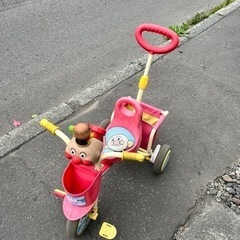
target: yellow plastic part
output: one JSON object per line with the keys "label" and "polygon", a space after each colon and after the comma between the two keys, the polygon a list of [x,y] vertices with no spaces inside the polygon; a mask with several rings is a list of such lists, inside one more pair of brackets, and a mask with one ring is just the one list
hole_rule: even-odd
{"label": "yellow plastic part", "polygon": [[98,207],[94,208],[93,208],[89,214],[89,218],[95,221],[97,220],[98,214]]}
{"label": "yellow plastic part", "polygon": [[114,239],[116,237],[117,233],[117,229],[115,228],[116,227],[106,222],[104,222],[101,227],[100,232],[99,230],[99,235],[104,238],[109,239]]}
{"label": "yellow plastic part", "polygon": [[[148,114],[144,112],[143,111],[142,119],[143,121],[153,126],[158,122],[159,118],[156,117],[152,115]],[[133,111],[134,111],[134,107],[133,106],[128,104],[126,107],[128,110]]]}
{"label": "yellow plastic part", "polygon": [[122,159],[125,160],[131,160],[136,161],[143,162],[145,158],[143,154],[130,152],[122,152]]}
{"label": "yellow plastic part", "polygon": [[143,113],[142,120],[147,123],[153,126],[158,122],[159,118],[156,117],[152,115],[148,114],[144,112]]}
{"label": "yellow plastic part", "polygon": [[58,127],[52,123],[50,122],[46,119],[42,119],[40,122],[40,125],[49,131],[54,135],[56,130],[57,130],[60,128]]}
{"label": "yellow plastic part", "polygon": [[145,75],[141,76],[140,80],[139,81],[139,89],[144,90],[147,88],[148,84],[149,77],[147,76],[143,76]]}

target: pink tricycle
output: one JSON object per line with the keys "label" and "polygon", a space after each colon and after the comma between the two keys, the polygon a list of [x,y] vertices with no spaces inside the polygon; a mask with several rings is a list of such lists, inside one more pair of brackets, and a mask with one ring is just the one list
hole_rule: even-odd
{"label": "pink tricycle", "polygon": [[[153,173],[160,174],[166,166],[171,153],[171,149],[169,145],[165,144],[164,145],[156,144],[156,136],[158,131],[168,112],[152,106],[141,101],[144,90],[147,88],[149,78],[148,75],[154,54],[165,54],[170,52],[178,46],[179,40],[177,34],[170,30],[161,26],[152,24],[142,24],[136,29],[135,34],[136,40],[144,49],[148,51],[148,58],[144,72],[139,82],[139,91],[136,99],[129,97],[123,97],[116,101],[114,110],[111,116],[110,120],[104,120],[99,126],[88,123],[81,123],[70,127],[74,136],[70,139],[52,123],[45,119],[41,120],[40,124],[45,128],[62,139],[66,144],[65,155],[70,161],[63,174],[62,179],[63,190],[55,190],[54,195],[63,199],[63,212],[67,219],[66,230],[68,235],[73,238],[77,238],[83,233],[91,219],[96,221],[98,214],[98,200],[102,177],[105,172],[109,170],[111,166],[124,160],[133,160],[141,162],[147,160],[153,164]],[[143,32],[150,32],[162,35],[171,40],[166,45],[158,46],[154,46],[148,43],[143,37]],[[109,224],[104,224],[105,228],[101,228],[100,235],[108,239],[112,239],[116,234],[116,230]]]}

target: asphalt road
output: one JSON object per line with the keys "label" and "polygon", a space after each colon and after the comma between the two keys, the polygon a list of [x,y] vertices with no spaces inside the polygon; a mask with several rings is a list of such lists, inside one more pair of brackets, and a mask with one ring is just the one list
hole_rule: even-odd
{"label": "asphalt road", "polygon": [[80,1],[76,0],[70,1],[57,0],[37,1],[1,0],[0,5],[0,88],[0,137],[14,129],[13,123],[14,119],[23,124],[31,120],[31,115],[43,113],[67,100],[97,82],[101,81],[111,74],[122,69],[136,59],[142,56],[144,52],[139,48],[134,38],[134,30],[140,23],[151,22],[165,26],[181,23],[192,16],[197,12],[207,9],[217,4],[222,0],[214,0],[210,2],[206,0],[193,1],[189,0],[176,1],[172,0],[166,1],[119,1]]}
{"label": "asphalt road", "polygon": [[[172,146],[173,152],[171,159],[164,173],[158,177],[151,173],[152,167],[149,163],[140,164],[127,162],[113,166],[109,172],[104,176],[99,205],[99,219],[95,222],[91,222],[88,229],[82,237],[86,240],[100,239],[98,232],[102,222],[106,221],[116,226],[119,232],[116,239],[123,240],[167,240],[172,239],[175,233],[182,227],[183,231],[192,215],[196,215],[196,205],[201,202],[204,195],[207,183],[223,172],[226,167],[239,160],[239,110],[239,58],[239,0],[238,8],[227,16],[218,14],[207,20],[208,24],[204,24],[192,29],[189,38],[174,52],[155,62],[151,68],[150,83],[142,101],[170,111],[161,129],[160,143],[167,143]],[[61,188],[61,175],[67,162],[63,154],[65,144],[59,139],[46,132],[29,140],[0,159],[0,209],[0,240],[17,239],[24,239],[28,240],[37,239],[67,239],[65,229],[66,220],[61,212],[61,201],[54,198],[52,194],[54,188]],[[136,96],[138,80],[142,71],[120,84],[111,91],[96,99],[86,107],[60,124],[61,130],[67,133],[68,124],[75,124],[79,121],[97,123],[111,115],[116,99],[123,96]],[[222,214],[214,229],[210,233],[215,231],[221,235],[224,226],[219,225],[226,216]],[[232,230],[239,237],[239,224],[233,228],[229,228],[229,240],[238,239],[230,237]],[[202,232],[206,233],[206,229],[198,229],[199,239],[203,239]],[[41,128],[35,121],[33,131],[39,132]],[[196,239],[182,236],[178,239]],[[205,223],[209,229],[213,225]],[[214,239],[212,235],[204,239]],[[27,133],[22,129],[23,135]],[[239,218],[235,216],[236,222]]]}

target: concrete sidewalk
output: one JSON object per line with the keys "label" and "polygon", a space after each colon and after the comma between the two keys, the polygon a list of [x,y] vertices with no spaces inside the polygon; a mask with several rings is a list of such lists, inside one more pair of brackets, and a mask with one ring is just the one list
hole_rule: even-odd
{"label": "concrete sidewalk", "polygon": [[[239,22],[240,0],[191,29],[188,39],[182,39],[182,45],[175,51],[157,60],[152,66],[150,72],[150,85],[144,94],[143,101],[170,112],[161,130],[160,142],[171,144],[173,151],[170,162],[163,174],[156,178],[151,172],[152,164],[123,163],[115,166],[104,176],[100,200],[100,216],[96,222],[91,222],[82,240],[103,239],[97,234],[102,223],[106,221],[116,226],[118,233],[116,239],[129,240],[168,240],[172,239],[183,240],[227,240],[235,240],[239,238],[240,230],[240,217],[234,211],[220,203],[216,202],[214,197],[206,195],[206,184],[222,174],[226,167],[239,160],[240,136],[240,84],[239,80],[240,70],[239,66],[240,54],[240,27]],[[1,240],[16,239],[67,239],[65,231],[65,220],[61,210],[61,201],[53,198],[52,191],[56,188],[61,188],[61,175],[67,163],[63,155],[65,145],[61,140],[47,133],[39,134],[42,130],[38,125],[39,119],[35,119],[26,127],[19,128],[18,132],[1,141],[2,157],[0,161],[1,174],[0,179],[0,203],[1,209],[0,236]],[[80,112],[73,116],[71,106],[65,103],[45,115],[54,122],[61,121],[60,127],[66,134],[68,125],[88,121],[96,124],[110,117],[115,101],[122,96],[136,96],[138,81],[143,72],[139,72],[110,91],[92,100],[86,95],[81,97],[88,105],[83,106]],[[18,142],[21,136],[25,141]],[[13,150],[11,144],[15,145]]]}

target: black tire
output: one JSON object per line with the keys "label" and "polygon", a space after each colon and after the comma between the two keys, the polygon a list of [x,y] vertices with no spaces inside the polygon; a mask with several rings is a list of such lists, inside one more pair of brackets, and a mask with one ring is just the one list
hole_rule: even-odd
{"label": "black tire", "polygon": [[66,227],[66,231],[68,236],[75,239],[76,238],[78,238],[86,229],[90,221],[88,214],[86,214],[86,215],[79,219],[74,221],[67,220]]}
{"label": "black tire", "polygon": [[161,146],[160,151],[159,151],[153,164],[153,172],[157,175],[161,174],[164,170],[167,164],[171,153],[171,149],[169,145],[165,144]]}

